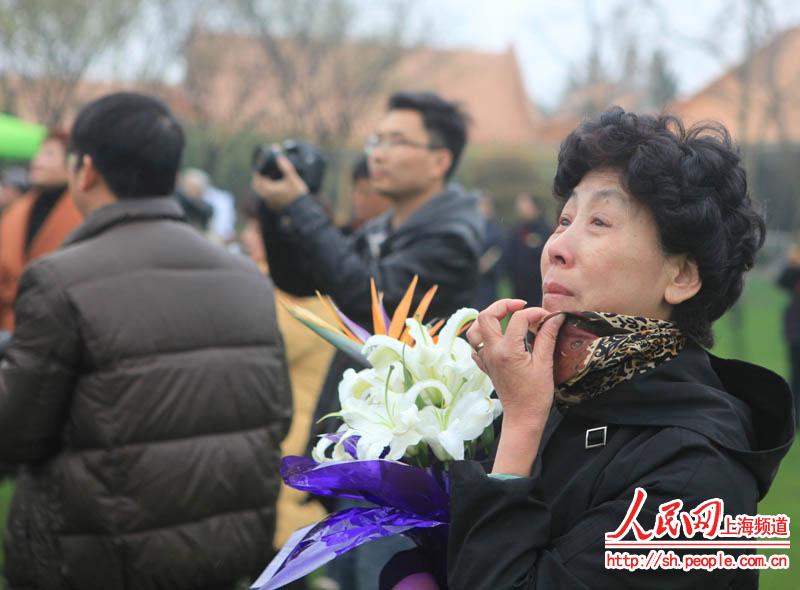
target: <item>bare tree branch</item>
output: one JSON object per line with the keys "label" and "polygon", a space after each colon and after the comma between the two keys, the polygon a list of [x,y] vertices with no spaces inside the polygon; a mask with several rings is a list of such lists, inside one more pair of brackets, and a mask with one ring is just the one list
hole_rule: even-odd
{"label": "bare tree branch", "polygon": [[324,145],[339,144],[349,138],[356,119],[375,96],[385,91],[385,81],[393,66],[407,51],[402,39],[407,31],[409,2],[393,2],[388,6],[392,17],[390,26],[376,32],[369,40],[357,36],[358,15],[352,0],[237,0],[236,5],[243,20],[247,21],[257,37],[269,70],[272,93],[281,101],[281,114],[291,128]]}
{"label": "bare tree branch", "polygon": [[100,3],[89,0],[0,0],[0,49],[7,65],[2,73],[4,86],[14,86],[13,94],[16,100],[24,100],[33,106],[33,114],[44,123],[53,125],[61,123],[65,113],[72,105],[76,88],[92,62],[102,55],[135,18],[141,0],[110,0]]}

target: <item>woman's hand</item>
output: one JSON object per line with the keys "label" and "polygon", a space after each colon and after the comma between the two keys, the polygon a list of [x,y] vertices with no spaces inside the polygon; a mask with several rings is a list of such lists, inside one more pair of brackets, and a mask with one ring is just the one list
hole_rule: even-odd
{"label": "woman's hand", "polygon": [[[556,338],[564,319],[564,315],[557,315],[540,326],[541,321],[550,313],[541,307],[524,309],[525,301],[505,299],[494,303],[479,314],[477,319],[467,333],[467,338],[474,351],[473,358],[478,365],[490,378],[503,405],[503,425],[493,472],[527,476],[537,453],[540,439],[552,405],[554,392],[553,360]],[[532,351],[526,351],[525,342],[528,331],[537,332]],[[513,314],[503,335],[501,321],[509,313]]]}

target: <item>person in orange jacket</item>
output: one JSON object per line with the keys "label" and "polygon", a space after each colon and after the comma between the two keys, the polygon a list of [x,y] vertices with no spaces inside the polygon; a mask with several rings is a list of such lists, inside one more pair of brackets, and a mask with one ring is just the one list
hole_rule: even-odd
{"label": "person in orange jacket", "polygon": [[82,217],[72,200],[67,189],[68,176],[67,159],[68,136],[62,132],[52,130],[45,138],[31,164],[29,177],[32,189],[29,193],[17,199],[7,207],[0,218],[0,331],[14,331],[14,304],[19,280],[26,265],[30,262],[58,248],[64,240],[82,221]]}

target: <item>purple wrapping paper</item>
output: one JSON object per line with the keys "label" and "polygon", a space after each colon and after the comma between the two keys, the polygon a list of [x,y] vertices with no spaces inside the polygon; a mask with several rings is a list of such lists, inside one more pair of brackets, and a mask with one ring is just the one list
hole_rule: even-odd
{"label": "purple wrapping paper", "polygon": [[382,460],[358,460],[335,463],[318,464],[308,457],[290,456],[283,459],[281,467],[281,475],[286,484],[296,489],[318,495],[352,499],[370,502],[379,506],[393,507],[423,517],[431,518],[443,522],[449,521],[449,497],[443,477],[432,470],[414,467],[396,461]]}
{"label": "purple wrapping paper", "polygon": [[272,590],[304,576],[338,556],[368,541],[417,529],[426,529],[446,525],[449,521],[449,500],[446,479],[440,470],[413,467],[399,462],[383,460],[364,460],[319,464],[307,457],[289,456],[282,460],[281,474],[287,485],[313,494],[373,502],[377,507],[352,508],[334,513],[318,523],[296,531],[253,585],[251,590]]}

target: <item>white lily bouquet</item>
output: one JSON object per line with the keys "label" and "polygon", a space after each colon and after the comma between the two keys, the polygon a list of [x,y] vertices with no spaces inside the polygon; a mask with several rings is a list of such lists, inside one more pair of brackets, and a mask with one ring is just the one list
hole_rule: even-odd
{"label": "white lily bouquet", "polygon": [[330,415],[343,420],[337,432],[321,436],[311,457],[284,457],[281,469],[282,478],[290,486],[319,495],[362,500],[374,505],[335,512],[317,524],[297,530],[251,588],[262,590],[277,588],[307,574],[326,562],[364,542],[386,536],[404,533],[418,541],[425,538],[419,532],[433,528],[440,541],[449,521],[449,500],[446,470],[450,461],[476,457],[489,452],[494,441],[494,421],[502,412],[500,401],[493,396],[493,384],[472,359],[472,349],[460,335],[477,317],[477,310],[462,308],[445,321],[426,326],[422,320],[436,292],[435,286],[425,294],[411,318],[409,312],[417,282],[415,277],[390,320],[383,308],[382,297],[371,282],[373,335],[350,320],[329,299],[323,298],[334,319],[333,325],[299,307],[288,308],[292,315],[324,338],[359,361],[366,367],[358,371],[347,369],[338,387],[341,410]]}
{"label": "white lily bouquet", "polygon": [[[360,459],[402,460],[423,467],[430,466],[429,449],[440,462],[465,459],[465,444],[468,448],[486,433],[492,433],[490,427],[501,411],[500,401],[492,397],[493,387],[487,375],[480,370],[471,357],[472,350],[465,340],[458,337],[458,332],[478,315],[474,309],[461,309],[447,320],[438,338],[431,336],[428,329],[416,318],[407,319],[407,323],[414,346],[387,335],[372,335],[363,345],[362,352],[372,366],[357,372],[349,368],[344,374],[338,390],[341,410],[332,415],[342,419],[338,440],[322,437],[311,455],[319,463]],[[352,439],[357,440],[354,455],[350,445],[345,444]]]}

